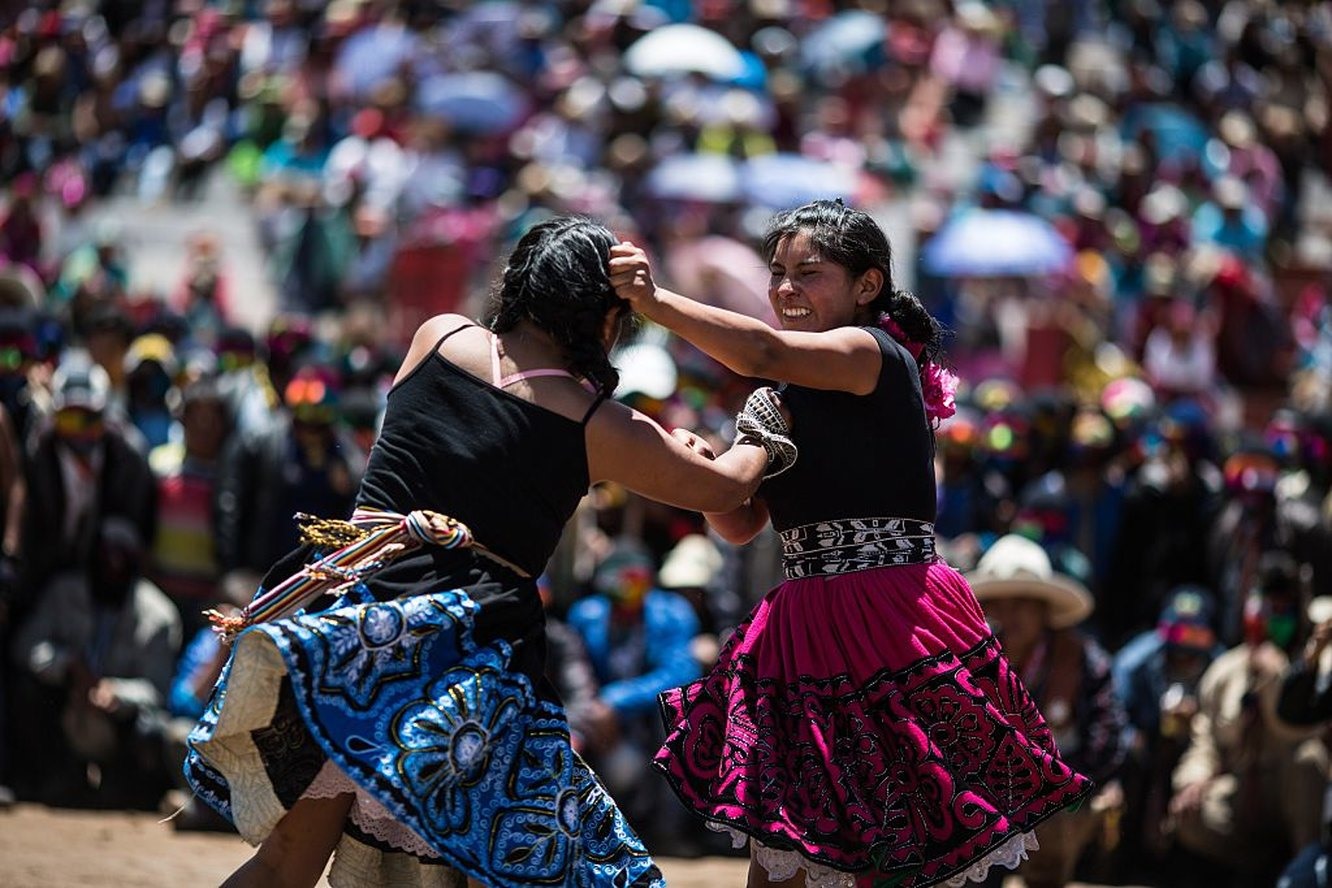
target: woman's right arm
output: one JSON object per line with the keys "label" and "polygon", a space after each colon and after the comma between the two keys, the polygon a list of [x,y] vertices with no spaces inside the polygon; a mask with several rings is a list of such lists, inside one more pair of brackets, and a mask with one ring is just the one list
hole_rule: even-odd
{"label": "woman's right arm", "polygon": [[648,417],[612,400],[597,410],[588,424],[586,435],[590,476],[593,481],[614,481],[648,498],[686,509],[707,513],[730,513],[749,500],[757,489],[768,466],[767,452],[760,445],[740,444],[713,459],[692,450]]}

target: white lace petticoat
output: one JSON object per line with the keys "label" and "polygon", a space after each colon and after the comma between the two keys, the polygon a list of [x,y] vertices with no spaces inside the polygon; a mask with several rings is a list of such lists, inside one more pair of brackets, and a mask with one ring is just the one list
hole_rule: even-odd
{"label": "white lace petticoat", "polygon": [[440,860],[439,855],[415,832],[395,819],[391,813],[371,795],[360,788],[331,760],[326,760],[315,779],[302,795],[302,798],[331,798],[347,793],[353,793],[356,797],[349,814],[351,821],[367,835],[394,848],[428,860]]}
{"label": "white lace petticoat", "polygon": [[[798,852],[768,847],[744,833],[725,825],[709,822],[708,828],[728,835],[734,848],[742,848],[747,841],[754,842],[754,858],[774,883],[792,879],[801,868],[806,872],[805,888],[855,888],[856,875],[831,868],[811,861]],[[993,866],[1016,869],[1039,845],[1033,831],[1012,836],[966,868],[940,884],[945,888],[959,888],[967,883],[984,881]]]}

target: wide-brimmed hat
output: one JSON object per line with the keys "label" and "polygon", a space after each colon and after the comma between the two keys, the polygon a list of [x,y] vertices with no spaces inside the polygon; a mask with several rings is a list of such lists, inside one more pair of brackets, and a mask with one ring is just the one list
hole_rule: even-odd
{"label": "wide-brimmed hat", "polygon": [[723,563],[723,557],[715,544],[703,534],[691,534],[683,537],[667,555],[658,574],[658,585],[664,589],[702,589],[710,586]]}
{"label": "wide-brimmed hat", "polygon": [[1076,625],[1090,615],[1093,609],[1093,597],[1081,583],[1054,570],[1048,555],[1039,544],[1023,536],[1009,534],[997,540],[981,558],[976,570],[966,577],[980,603],[1007,598],[1028,598],[1044,601],[1049,607],[1048,621],[1051,628],[1060,629]]}

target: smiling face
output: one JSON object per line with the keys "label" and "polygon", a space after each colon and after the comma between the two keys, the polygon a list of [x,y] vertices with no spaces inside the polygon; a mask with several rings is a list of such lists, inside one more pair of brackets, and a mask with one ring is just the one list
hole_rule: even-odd
{"label": "smiling face", "polygon": [[872,302],[882,286],[884,276],[875,268],[855,277],[844,267],[824,257],[804,231],[779,240],[770,262],[769,299],[783,329],[810,332],[820,332],[854,324],[864,308]]}

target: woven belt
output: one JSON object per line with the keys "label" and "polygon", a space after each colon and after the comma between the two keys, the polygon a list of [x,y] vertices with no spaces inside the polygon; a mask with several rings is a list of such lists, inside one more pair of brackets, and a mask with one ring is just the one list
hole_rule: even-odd
{"label": "woven belt", "polygon": [[781,532],[784,574],[789,579],[854,572],[895,565],[927,564],[936,560],[934,526],[930,522],[900,518],[857,518],[832,520],[797,526]]}
{"label": "woven belt", "polygon": [[236,616],[208,610],[207,615],[224,641],[231,642],[243,630],[253,625],[281,618],[297,612],[321,596],[341,594],[407,552],[426,545],[446,549],[466,547],[492,559],[524,577],[525,572],[476,543],[469,528],[455,519],[435,512],[423,510],[402,514],[362,507],[356,510],[350,521],[322,519],[302,514],[296,516],[301,523],[302,541],[313,545],[326,553],[271,589],[262,592]]}

